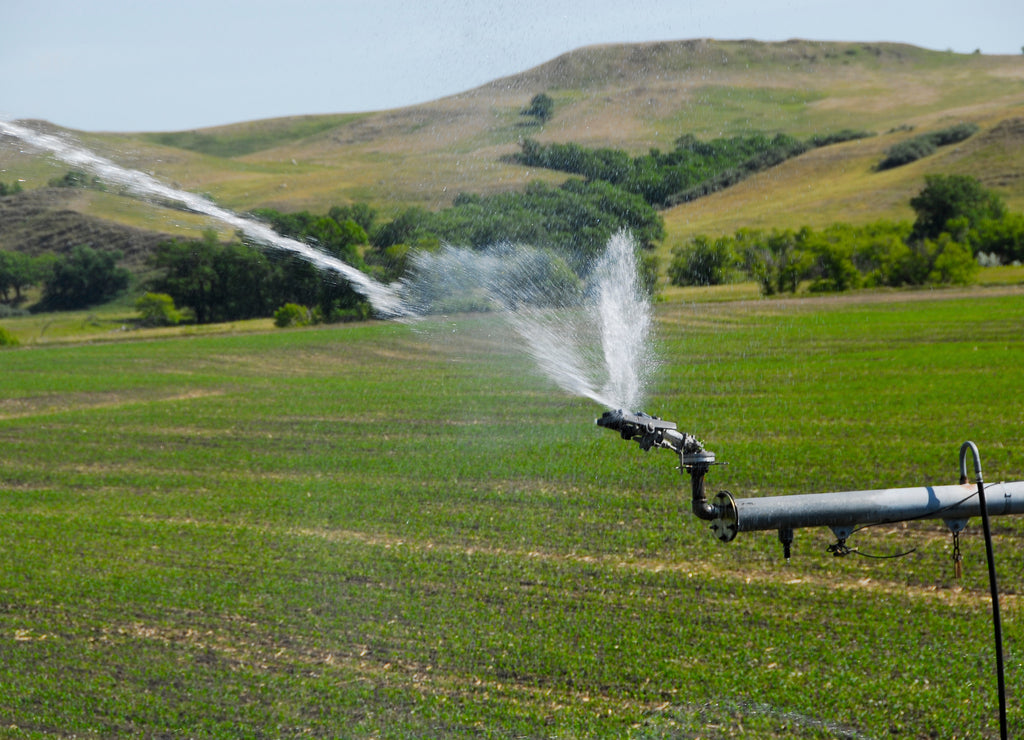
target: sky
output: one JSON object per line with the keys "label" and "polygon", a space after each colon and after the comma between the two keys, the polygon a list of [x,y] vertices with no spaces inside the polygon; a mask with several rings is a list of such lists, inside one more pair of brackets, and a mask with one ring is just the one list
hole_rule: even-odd
{"label": "sky", "polygon": [[280,116],[371,111],[402,107],[455,94],[538,65],[586,45],[704,38],[776,41],[791,39],[910,43],[930,49],[1020,55],[1024,44],[1024,2],[1020,0],[721,0],[511,0],[170,0],[0,0],[0,117],[41,119],[82,131],[177,131]]}

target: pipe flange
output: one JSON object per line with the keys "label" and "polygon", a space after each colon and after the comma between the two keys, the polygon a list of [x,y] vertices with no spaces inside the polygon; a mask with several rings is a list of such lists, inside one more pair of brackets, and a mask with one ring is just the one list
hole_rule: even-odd
{"label": "pipe flange", "polygon": [[738,514],[735,500],[729,492],[723,490],[718,493],[713,500],[712,505],[716,512],[716,517],[712,520],[710,528],[716,538],[723,543],[731,542],[735,537],[738,531]]}
{"label": "pipe flange", "polygon": [[681,456],[681,462],[684,467],[688,467],[700,465],[709,466],[715,463],[716,459],[714,452],[702,450],[698,452],[684,452]]}

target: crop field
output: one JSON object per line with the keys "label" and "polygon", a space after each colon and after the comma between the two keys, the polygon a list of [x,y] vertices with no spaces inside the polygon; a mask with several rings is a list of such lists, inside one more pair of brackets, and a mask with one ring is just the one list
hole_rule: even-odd
{"label": "crop field", "polygon": [[[562,393],[538,373],[496,315],[325,328],[29,345],[0,352],[0,737],[365,738],[964,738],[997,737],[997,699],[984,545],[975,519],[962,537],[964,577],[954,578],[951,535],[940,521],[866,528],[847,543],[866,555],[910,554],[889,559],[830,556],[828,529],[799,530],[788,564],[773,532],[743,534],[721,545],[689,511],[689,482],[668,450],[646,452],[592,423],[604,409]],[[987,481],[1024,479],[1024,291],[998,286],[970,290],[857,294],[841,298],[663,303],[656,306],[659,368],[646,411],[675,421],[718,455],[707,484],[740,497],[956,483],[961,442],[978,444]],[[1024,587],[1024,521],[993,519],[1002,601],[1011,736],[1024,729],[1024,627],[1018,594]]]}

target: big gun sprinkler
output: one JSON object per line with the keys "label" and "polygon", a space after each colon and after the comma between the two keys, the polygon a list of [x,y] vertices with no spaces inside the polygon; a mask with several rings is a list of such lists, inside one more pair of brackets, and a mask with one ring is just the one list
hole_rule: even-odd
{"label": "big gun sprinkler", "polygon": [[[617,410],[604,413],[595,423],[619,433],[623,439],[636,441],[642,449],[663,448],[671,450],[679,456],[679,470],[691,478],[691,510],[697,518],[710,522],[711,533],[722,542],[731,542],[739,532],[776,529],[786,560],[790,558],[795,529],[827,525],[837,539],[828,549],[837,557],[852,552],[846,545],[846,539],[856,530],[867,526],[923,519],[943,519],[953,534],[956,566],[959,573],[959,535],[971,517],[981,516],[985,540],[994,630],[999,705],[1000,737],[1004,740],[1008,737],[1004,667],[998,592],[989,517],[1024,513],[1024,481],[984,485],[979,452],[973,442],[964,442],[959,453],[960,476],[958,484],[953,485],[740,498],[722,490],[710,501],[705,492],[705,476],[717,459],[695,436],[678,431],[676,424],[644,413]],[[973,458],[975,480],[973,486],[968,480],[967,455]]]}
{"label": "big gun sprinkler", "polygon": [[[671,450],[679,456],[680,471],[691,478],[691,510],[697,518],[710,522],[711,533],[722,542],[731,542],[741,531],[776,530],[788,559],[795,529],[823,526],[829,527],[838,539],[832,553],[842,555],[847,538],[859,527],[923,519],[942,519],[955,535],[964,529],[969,518],[982,515],[983,507],[988,516],[1024,514],[1024,481],[983,485],[977,448],[970,441],[961,448],[959,484],[950,485],[741,498],[722,490],[709,500],[705,488],[705,477],[717,457],[692,435],[679,431],[676,424],[644,413],[616,410],[604,413],[595,423],[619,433],[623,439],[636,441],[642,449],[663,448]],[[966,459],[968,452],[974,456],[976,479],[974,484],[968,482]]]}

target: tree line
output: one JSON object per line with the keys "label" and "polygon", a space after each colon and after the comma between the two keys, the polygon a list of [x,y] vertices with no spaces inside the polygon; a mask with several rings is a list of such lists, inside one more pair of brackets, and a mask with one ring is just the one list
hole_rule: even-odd
{"label": "tree line", "polygon": [[[638,158],[619,150],[523,141],[516,162],[578,174],[557,187],[536,180],[517,192],[457,195],[451,206],[435,212],[414,205],[383,221],[367,203],[336,206],[322,214],[258,209],[251,213],[279,233],[310,244],[385,283],[402,278],[410,250],[435,250],[445,243],[481,250],[502,242],[531,244],[581,278],[614,232],[627,228],[638,241],[643,279],[653,293],[659,270],[652,248],[666,236],[658,208],[705,194],[811,148],[871,135],[849,130],[801,141],[785,134],[726,137],[704,142],[689,134],[678,138],[671,153],[653,149]],[[851,287],[968,281],[977,265],[1024,260],[1024,216],[1008,214],[1002,201],[972,178],[934,175],[911,204],[918,216],[913,224],[880,222],[858,227],[839,224],[817,231],[808,228],[765,231],[743,229],[729,237],[696,236],[674,249],[668,277],[676,285],[707,285],[742,279],[757,279],[765,293],[792,291],[808,280],[812,290],[843,290]],[[311,321],[341,321],[366,317],[371,308],[343,279],[321,272],[295,255],[265,251],[242,236],[222,243],[212,231],[194,240],[171,239],[160,244],[148,262],[152,274],[142,287],[148,292],[147,320],[172,322],[184,318],[203,323],[271,316],[288,304],[290,314]],[[63,256],[28,257],[19,253],[0,253],[0,303],[19,306],[29,288],[42,285],[42,299],[32,310],[76,309],[107,301],[128,289],[131,275],[117,265],[118,254],[82,244]],[[936,147],[972,134],[975,129],[961,126],[926,135]],[[94,187],[93,180],[74,170],[50,183],[66,187]]]}
{"label": "tree line", "polygon": [[687,202],[732,185],[753,174],[817,147],[872,136],[869,132],[845,130],[831,134],[815,136],[803,141],[783,133],[772,136],[761,134],[727,137],[702,142],[690,133],[679,137],[669,153],[651,148],[647,154],[633,157],[623,150],[611,148],[590,148],[571,143],[542,144],[530,138],[521,141],[520,152],[511,158],[516,163],[581,175],[589,181],[602,181],[642,198],[655,208],[665,208]]}
{"label": "tree line", "polygon": [[960,175],[927,175],[925,187],[909,202],[917,217],[913,223],[880,221],[859,226],[838,223],[817,231],[810,228],[762,230],[742,229],[730,236],[715,237],[696,235],[673,249],[668,274],[673,285],[712,285],[752,279],[758,282],[764,295],[795,291],[806,281],[810,291],[839,291],[862,287],[971,283],[980,264],[994,265],[1024,261],[1024,214],[1010,213],[999,195],[983,187],[976,178]]}
{"label": "tree line", "polygon": [[24,302],[26,290],[42,286],[42,299],[32,307],[36,311],[61,310],[74,309],[105,302],[114,298],[128,288],[132,275],[117,263],[121,256],[119,252],[98,250],[88,245],[79,245],[63,256],[43,255],[35,257],[20,252],[0,251],[0,305],[17,306]]}
{"label": "tree line", "polygon": [[[434,213],[420,207],[407,208],[388,221],[378,221],[376,211],[364,203],[333,207],[325,214],[285,213],[265,208],[252,213],[270,225],[277,233],[311,244],[386,284],[402,278],[410,249],[437,250],[444,242],[479,250],[502,242],[525,243],[550,253],[553,259],[579,277],[585,274],[612,234],[620,228],[630,229],[643,249],[649,250],[664,237],[664,223],[655,210],[641,199],[604,183],[572,180],[557,188],[535,181],[522,191],[489,195],[460,194],[450,207]],[[222,245],[211,232],[201,241],[171,241],[160,244],[150,264],[158,275],[147,284],[152,292],[171,296],[176,308],[187,308],[196,321],[202,323],[276,315],[285,305],[293,318],[302,307],[309,309],[309,322],[328,322],[367,317],[371,307],[345,282],[332,279],[297,256],[262,251],[245,239]],[[643,261],[646,282],[653,291],[659,266],[650,254]]]}
{"label": "tree line", "polygon": [[206,231],[201,240],[171,240],[160,244],[149,263],[157,274],[146,283],[150,293],[170,296],[174,309],[185,309],[196,323],[212,323],[273,316],[275,310],[287,303],[300,303],[314,311],[318,321],[333,322],[367,318],[369,310],[362,297],[343,280],[333,279],[296,255],[263,251],[244,239],[221,243],[215,231]]}

